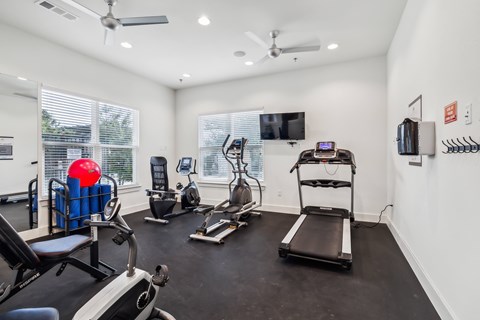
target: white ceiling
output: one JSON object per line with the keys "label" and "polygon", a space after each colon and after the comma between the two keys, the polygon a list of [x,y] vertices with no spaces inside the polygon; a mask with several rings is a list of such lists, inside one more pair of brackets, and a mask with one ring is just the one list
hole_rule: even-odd
{"label": "white ceiling", "polygon": [[[67,5],[60,0],[48,0],[80,17],[77,21],[71,22],[35,4],[35,0],[1,0],[0,21],[84,54],[148,78],[172,88],[180,88],[329,64],[372,56],[382,55],[387,52],[407,0],[229,0],[119,0],[113,11],[116,18],[140,16],[166,15],[171,23],[164,25],[121,27],[116,31],[115,45],[106,47],[103,43],[104,31],[99,21]],[[281,30],[276,44],[280,47],[289,47],[321,44],[322,48],[316,52],[286,54],[260,65],[244,66],[246,60],[257,61],[266,54],[265,50],[244,35],[248,30],[262,37],[266,42],[270,44],[268,33],[274,29]],[[102,15],[109,9],[104,0],[75,0]],[[196,20],[202,15],[207,15],[212,21],[209,26],[200,26]],[[325,47],[332,42],[336,42],[341,46],[336,50],[330,51]],[[119,45],[123,40],[133,44],[133,49],[125,49]],[[236,58],[232,53],[238,50],[246,51],[246,57]],[[179,83],[183,73],[188,73],[193,76]]]}

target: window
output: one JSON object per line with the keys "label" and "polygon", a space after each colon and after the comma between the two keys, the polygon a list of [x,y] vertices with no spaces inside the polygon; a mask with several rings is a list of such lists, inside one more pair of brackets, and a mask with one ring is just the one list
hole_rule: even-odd
{"label": "window", "polygon": [[119,186],[135,184],[135,158],[138,128],[137,123],[138,116],[135,110],[62,93],[42,88],[42,134],[44,169],[43,175],[44,179],[43,195],[48,193],[48,182],[52,177],[65,181],[69,164],[79,158],[91,158],[98,162],[102,169],[102,173],[110,176],[116,180]]}
{"label": "window", "polygon": [[262,181],[264,177],[263,168],[263,142],[260,138],[259,121],[259,115],[264,111],[250,111],[242,112],[199,116],[198,122],[199,134],[199,146],[200,162],[199,171],[200,179],[204,181],[230,181],[233,176],[231,167],[225,159],[222,153],[222,145],[227,135],[231,134],[230,143],[232,138],[239,138],[243,137],[249,139],[244,155],[244,161],[248,163],[247,169],[250,175]]}

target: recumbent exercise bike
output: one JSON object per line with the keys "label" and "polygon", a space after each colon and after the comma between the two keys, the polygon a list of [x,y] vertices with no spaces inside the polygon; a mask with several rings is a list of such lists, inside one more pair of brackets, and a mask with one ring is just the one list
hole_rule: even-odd
{"label": "recumbent exercise bike", "polygon": [[[196,159],[192,169],[192,157],[182,157],[179,161],[176,168],[176,172],[183,176],[187,176],[189,181],[187,185],[183,186],[179,181],[176,186],[177,191],[169,188],[169,183],[167,169],[167,161],[165,157],[157,156],[153,156],[150,160],[150,164],[152,180],[152,188],[145,191],[149,197],[149,201],[151,212],[154,217],[146,217],[143,219],[147,222],[151,221],[163,224],[167,224],[170,222],[167,219],[179,216],[191,212],[199,206],[201,198],[196,183],[192,180],[191,175],[196,174]],[[180,194],[181,202],[181,211],[173,212],[173,209],[176,204],[176,195]]]}

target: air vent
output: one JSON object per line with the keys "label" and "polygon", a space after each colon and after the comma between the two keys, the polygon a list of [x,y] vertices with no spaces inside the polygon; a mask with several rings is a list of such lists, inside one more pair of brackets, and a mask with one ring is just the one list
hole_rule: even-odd
{"label": "air vent", "polygon": [[78,17],[64,9],[59,7],[55,4],[51,2],[43,0],[39,0],[34,3],[38,5],[70,21],[75,21],[79,18]]}

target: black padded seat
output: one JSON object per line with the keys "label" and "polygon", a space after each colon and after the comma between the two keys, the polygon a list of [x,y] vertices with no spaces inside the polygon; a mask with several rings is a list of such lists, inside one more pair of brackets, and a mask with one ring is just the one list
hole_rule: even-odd
{"label": "black padded seat", "polygon": [[90,245],[93,240],[89,237],[81,235],[72,235],[72,236],[50,240],[38,242],[34,243],[30,245],[31,248],[40,259],[53,259],[64,258],[70,255],[74,252],[82,248]]}
{"label": "black padded seat", "polygon": [[0,320],[60,320],[59,314],[57,310],[53,308],[26,308],[24,309],[20,309],[11,311],[0,315]]}

